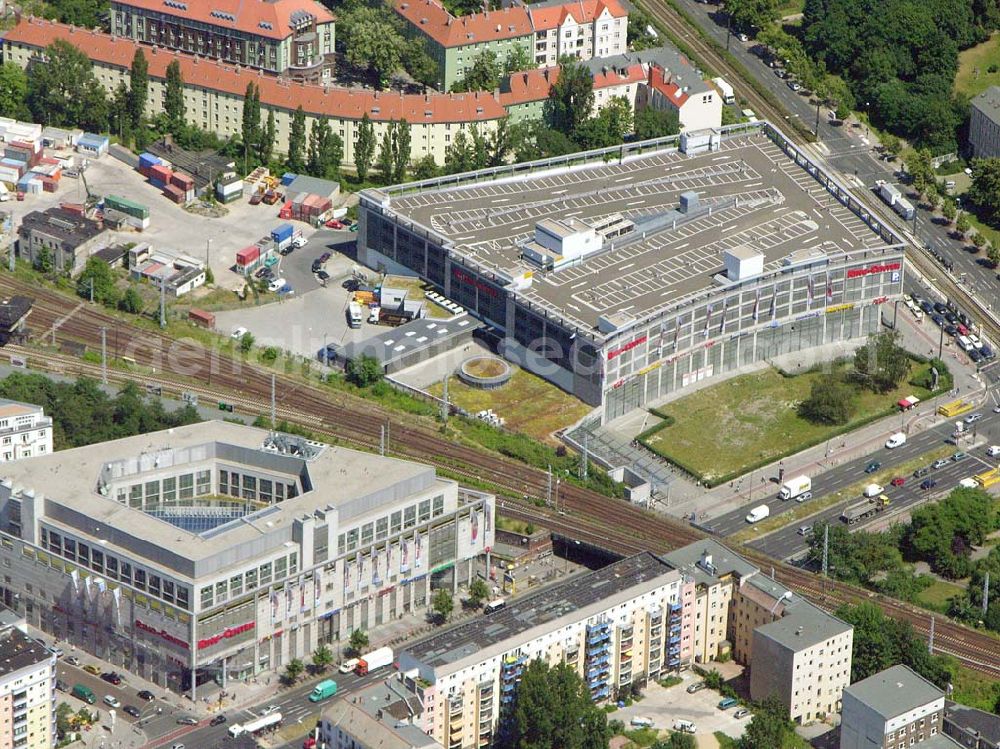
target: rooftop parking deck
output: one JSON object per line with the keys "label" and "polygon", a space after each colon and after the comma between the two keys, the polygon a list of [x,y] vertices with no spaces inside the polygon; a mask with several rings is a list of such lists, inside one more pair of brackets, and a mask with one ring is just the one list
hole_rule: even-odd
{"label": "rooftop parking deck", "polygon": [[[836,255],[886,247],[886,241],[830,193],[761,131],[722,140],[719,150],[690,156],[669,149],[631,157],[624,162],[541,171],[516,177],[390,196],[391,210],[451,241],[453,252],[486,269],[515,278],[526,270],[534,270],[533,283],[519,294],[583,328],[595,328],[600,316],[644,314],[719,284],[724,251],[749,250],[764,254],[764,274],[780,269],[784,259],[795,253]],[[635,231],[605,242],[603,250],[555,270],[543,271],[521,256],[520,245],[533,237],[536,223],[549,219],[582,221],[591,224],[618,213],[635,224]],[[698,206],[685,212],[680,209],[681,193],[697,192]]]}

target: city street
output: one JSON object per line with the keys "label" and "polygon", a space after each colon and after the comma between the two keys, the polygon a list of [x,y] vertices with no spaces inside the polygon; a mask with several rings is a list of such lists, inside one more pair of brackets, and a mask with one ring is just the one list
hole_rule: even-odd
{"label": "city street", "polygon": [[[818,131],[820,142],[810,149],[842,174],[851,188],[870,190],[878,178],[899,184],[894,172],[902,167],[901,161],[887,162],[879,160],[872,152],[873,144],[864,125],[832,124],[825,109],[819,110]],[[931,213],[918,209],[916,220],[904,225],[926,246],[934,248],[953,262],[955,277],[964,277],[963,284],[986,306],[993,304],[998,288],[997,271],[978,264],[979,256],[964,251],[965,243],[954,240],[946,228],[931,222]],[[734,35],[728,41],[729,50],[747,70],[773,94],[793,117],[798,118],[812,131],[817,129],[817,107],[807,97],[792,91],[784,80],[778,78],[762,59],[749,50],[757,44],[752,38],[744,44]],[[688,0],[677,0],[687,13],[720,44],[727,46],[727,30],[719,6]],[[903,220],[887,210],[897,228],[904,227]],[[740,97],[740,81],[730,81]],[[722,21],[722,26],[712,18],[717,14]],[[871,195],[871,202],[878,202],[878,198]]]}

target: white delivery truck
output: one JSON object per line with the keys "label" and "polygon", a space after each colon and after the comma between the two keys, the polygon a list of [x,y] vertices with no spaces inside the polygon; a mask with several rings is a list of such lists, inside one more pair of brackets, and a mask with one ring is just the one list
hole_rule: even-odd
{"label": "white delivery truck", "polygon": [[880,495],[884,490],[883,486],[873,483],[866,486],[863,491],[863,496],[867,498],[871,498]]}
{"label": "white delivery truck", "polygon": [[280,712],[275,712],[265,716],[260,717],[242,724],[237,723],[230,726],[228,730],[230,737],[237,738],[243,735],[247,734],[255,736],[268,730],[274,730],[282,723],[283,717]]}
{"label": "white delivery truck", "polygon": [[355,329],[361,327],[363,318],[362,315],[362,306],[357,302],[351,301],[348,306],[348,310],[347,315],[349,327]]}
{"label": "white delivery truck", "polygon": [[394,652],[391,647],[385,646],[360,656],[355,667],[355,673],[361,677],[375,670],[392,664],[394,659]]}
{"label": "white delivery truck", "polygon": [[713,83],[719,91],[725,104],[731,104],[735,103],[735,93],[733,87],[724,79],[720,77],[712,78]]}
{"label": "white delivery truck", "polygon": [[760,505],[752,509],[746,517],[746,522],[753,524],[768,517],[770,513],[769,507],[765,504],[764,505]]}
{"label": "white delivery truck", "polygon": [[778,495],[781,500],[799,499],[806,494],[811,494],[811,481],[810,477],[802,475],[791,479],[787,481],[782,485]]}

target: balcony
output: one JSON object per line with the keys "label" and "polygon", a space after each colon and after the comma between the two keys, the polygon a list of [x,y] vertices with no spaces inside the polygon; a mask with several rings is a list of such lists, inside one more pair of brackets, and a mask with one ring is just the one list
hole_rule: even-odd
{"label": "balcony", "polygon": [[449,715],[453,716],[457,714],[461,714],[463,709],[463,705],[462,701],[457,703],[449,703]]}
{"label": "balcony", "polygon": [[597,631],[599,632],[588,633],[587,640],[588,646],[592,646],[610,639],[610,632],[606,631]]}

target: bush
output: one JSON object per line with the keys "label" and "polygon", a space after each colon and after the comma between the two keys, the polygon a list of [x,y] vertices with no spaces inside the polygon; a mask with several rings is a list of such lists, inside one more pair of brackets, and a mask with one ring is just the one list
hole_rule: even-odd
{"label": "bush", "polygon": [[847,424],[854,414],[856,406],[856,391],[851,385],[835,374],[831,374],[817,380],[813,383],[809,397],[799,405],[799,415],[812,423],[834,425]]}

